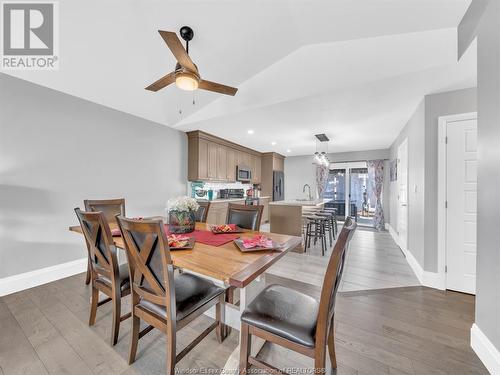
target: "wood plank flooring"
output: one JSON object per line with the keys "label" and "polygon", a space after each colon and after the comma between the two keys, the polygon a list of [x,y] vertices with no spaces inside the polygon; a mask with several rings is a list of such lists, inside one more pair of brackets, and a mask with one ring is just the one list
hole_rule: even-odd
{"label": "wood plank flooring", "polygon": [[[415,282],[403,256],[395,249],[391,239],[383,233],[360,230],[353,239],[344,278],[343,292],[339,294],[336,308],[335,325],[338,368],[336,374],[362,375],[487,374],[487,371],[469,346],[470,330],[474,317],[474,296],[417,286],[404,286]],[[127,362],[130,339],[130,319],[122,323],[118,344],[114,348],[109,345],[111,325],[111,308],[109,304],[99,307],[95,326],[88,327],[90,288],[84,285],[84,274],[82,274],[0,298],[0,375],[35,374],[126,374],[164,374],[166,341],[163,334],[154,331],[141,339],[136,363],[129,367]],[[327,257],[321,257],[317,249],[312,249],[310,253],[287,256],[281,268],[273,269],[266,276],[266,282],[282,284],[318,298]],[[223,344],[219,344],[213,332],[177,365],[180,370],[192,374],[201,369],[220,369],[238,344],[238,332],[234,330]],[[268,362],[283,368],[311,368],[312,360],[274,345],[266,344],[259,356]],[[209,318],[202,316],[179,333],[178,352],[200,332],[210,324]],[[128,296],[123,301],[123,312],[130,311]]]}
{"label": "wood plank flooring", "polygon": [[[348,291],[410,286],[421,285],[406,260],[405,257],[388,232],[378,232],[359,226],[352,239],[346,263],[346,268],[340,288],[341,292]],[[329,257],[321,255],[321,250],[319,244],[308,249],[306,253],[301,254],[291,252],[269,269],[267,273],[288,278],[321,287]],[[327,255],[332,254],[330,246]]]}

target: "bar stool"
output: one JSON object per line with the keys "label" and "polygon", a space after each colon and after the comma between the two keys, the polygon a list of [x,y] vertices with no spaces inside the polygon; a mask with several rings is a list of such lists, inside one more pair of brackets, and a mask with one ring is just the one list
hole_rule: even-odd
{"label": "bar stool", "polygon": [[310,248],[311,243],[311,239],[314,239],[314,244],[316,244],[319,238],[321,242],[322,255],[324,255],[327,249],[326,242],[326,233],[325,228],[328,218],[321,216],[312,215],[310,216],[306,216],[307,225],[306,230],[306,238],[305,249]]}
{"label": "bar stool", "polygon": [[321,211],[314,214],[317,216],[323,217],[327,219],[326,220],[324,224],[325,226],[325,231],[328,232],[328,235],[330,246],[333,246],[333,239],[335,239],[334,228],[333,217],[334,215],[330,212],[325,211]]}
{"label": "bar stool", "polygon": [[327,212],[332,213],[333,215],[332,217],[333,225],[334,233],[333,231],[334,239],[335,239],[338,233],[337,214],[337,209],[335,208],[324,208],[324,211]]}

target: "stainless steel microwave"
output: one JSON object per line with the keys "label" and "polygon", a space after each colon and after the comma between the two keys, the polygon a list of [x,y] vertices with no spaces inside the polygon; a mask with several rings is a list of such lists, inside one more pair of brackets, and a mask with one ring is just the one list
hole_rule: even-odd
{"label": "stainless steel microwave", "polygon": [[236,171],[236,180],[239,181],[246,182],[251,181],[251,178],[252,174],[250,168],[244,166],[238,165]]}

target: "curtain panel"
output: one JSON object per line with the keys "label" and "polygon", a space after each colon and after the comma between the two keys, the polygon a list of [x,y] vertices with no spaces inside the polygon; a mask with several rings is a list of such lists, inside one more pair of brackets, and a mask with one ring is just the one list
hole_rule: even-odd
{"label": "curtain panel", "polygon": [[384,179],[384,160],[372,160],[367,162],[369,179],[371,186],[376,198],[376,203],[374,216],[373,221],[373,225],[378,231],[385,229],[385,222],[381,199],[382,192]]}
{"label": "curtain panel", "polygon": [[327,166],[322,165],[318,164],[315,164],[315,169],[316,171],[315,176],[317,191],[317,195],[319,199],[323,199],[327,184],[328,180],[329,171],[329,167]]}

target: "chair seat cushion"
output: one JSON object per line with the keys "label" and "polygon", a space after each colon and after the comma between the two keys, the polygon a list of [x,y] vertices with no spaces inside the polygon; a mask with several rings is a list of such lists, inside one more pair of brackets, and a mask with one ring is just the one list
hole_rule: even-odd
{"label": "chair seat cushion", "polygon": [[[210,281],[195,275],[187,273],[180,274],[175,274],[174,280],[175,282],[176,306],[177,312],[177,320],[181,320],[189,315],[216,297],[223,293],[225,289],[218,286]],[[161,316],[166,316],[166,308],[143,299],[139,303],[139,305]]]}
{"label": "chair seat cushion", "polygon": [[[120,264],[118,268],[118,276],[117,281],[120,286],[122,293],[130,288],[128,263],[124,263],[126,264]],[[106,277],[102,275],[99,275],[97,279],[97,280],[102,282],[110,286],[111,288],[111,281]]]}
{"label": "chair seat cushion", "polygon": [[315,345],[315,338],[317,319],[319,308],[319,303],[314,298],[291,289],[278,285],[270,285],[263,290],[249,305],[242,314],[241,320],[246,323],[301,345],[313,348]]}

